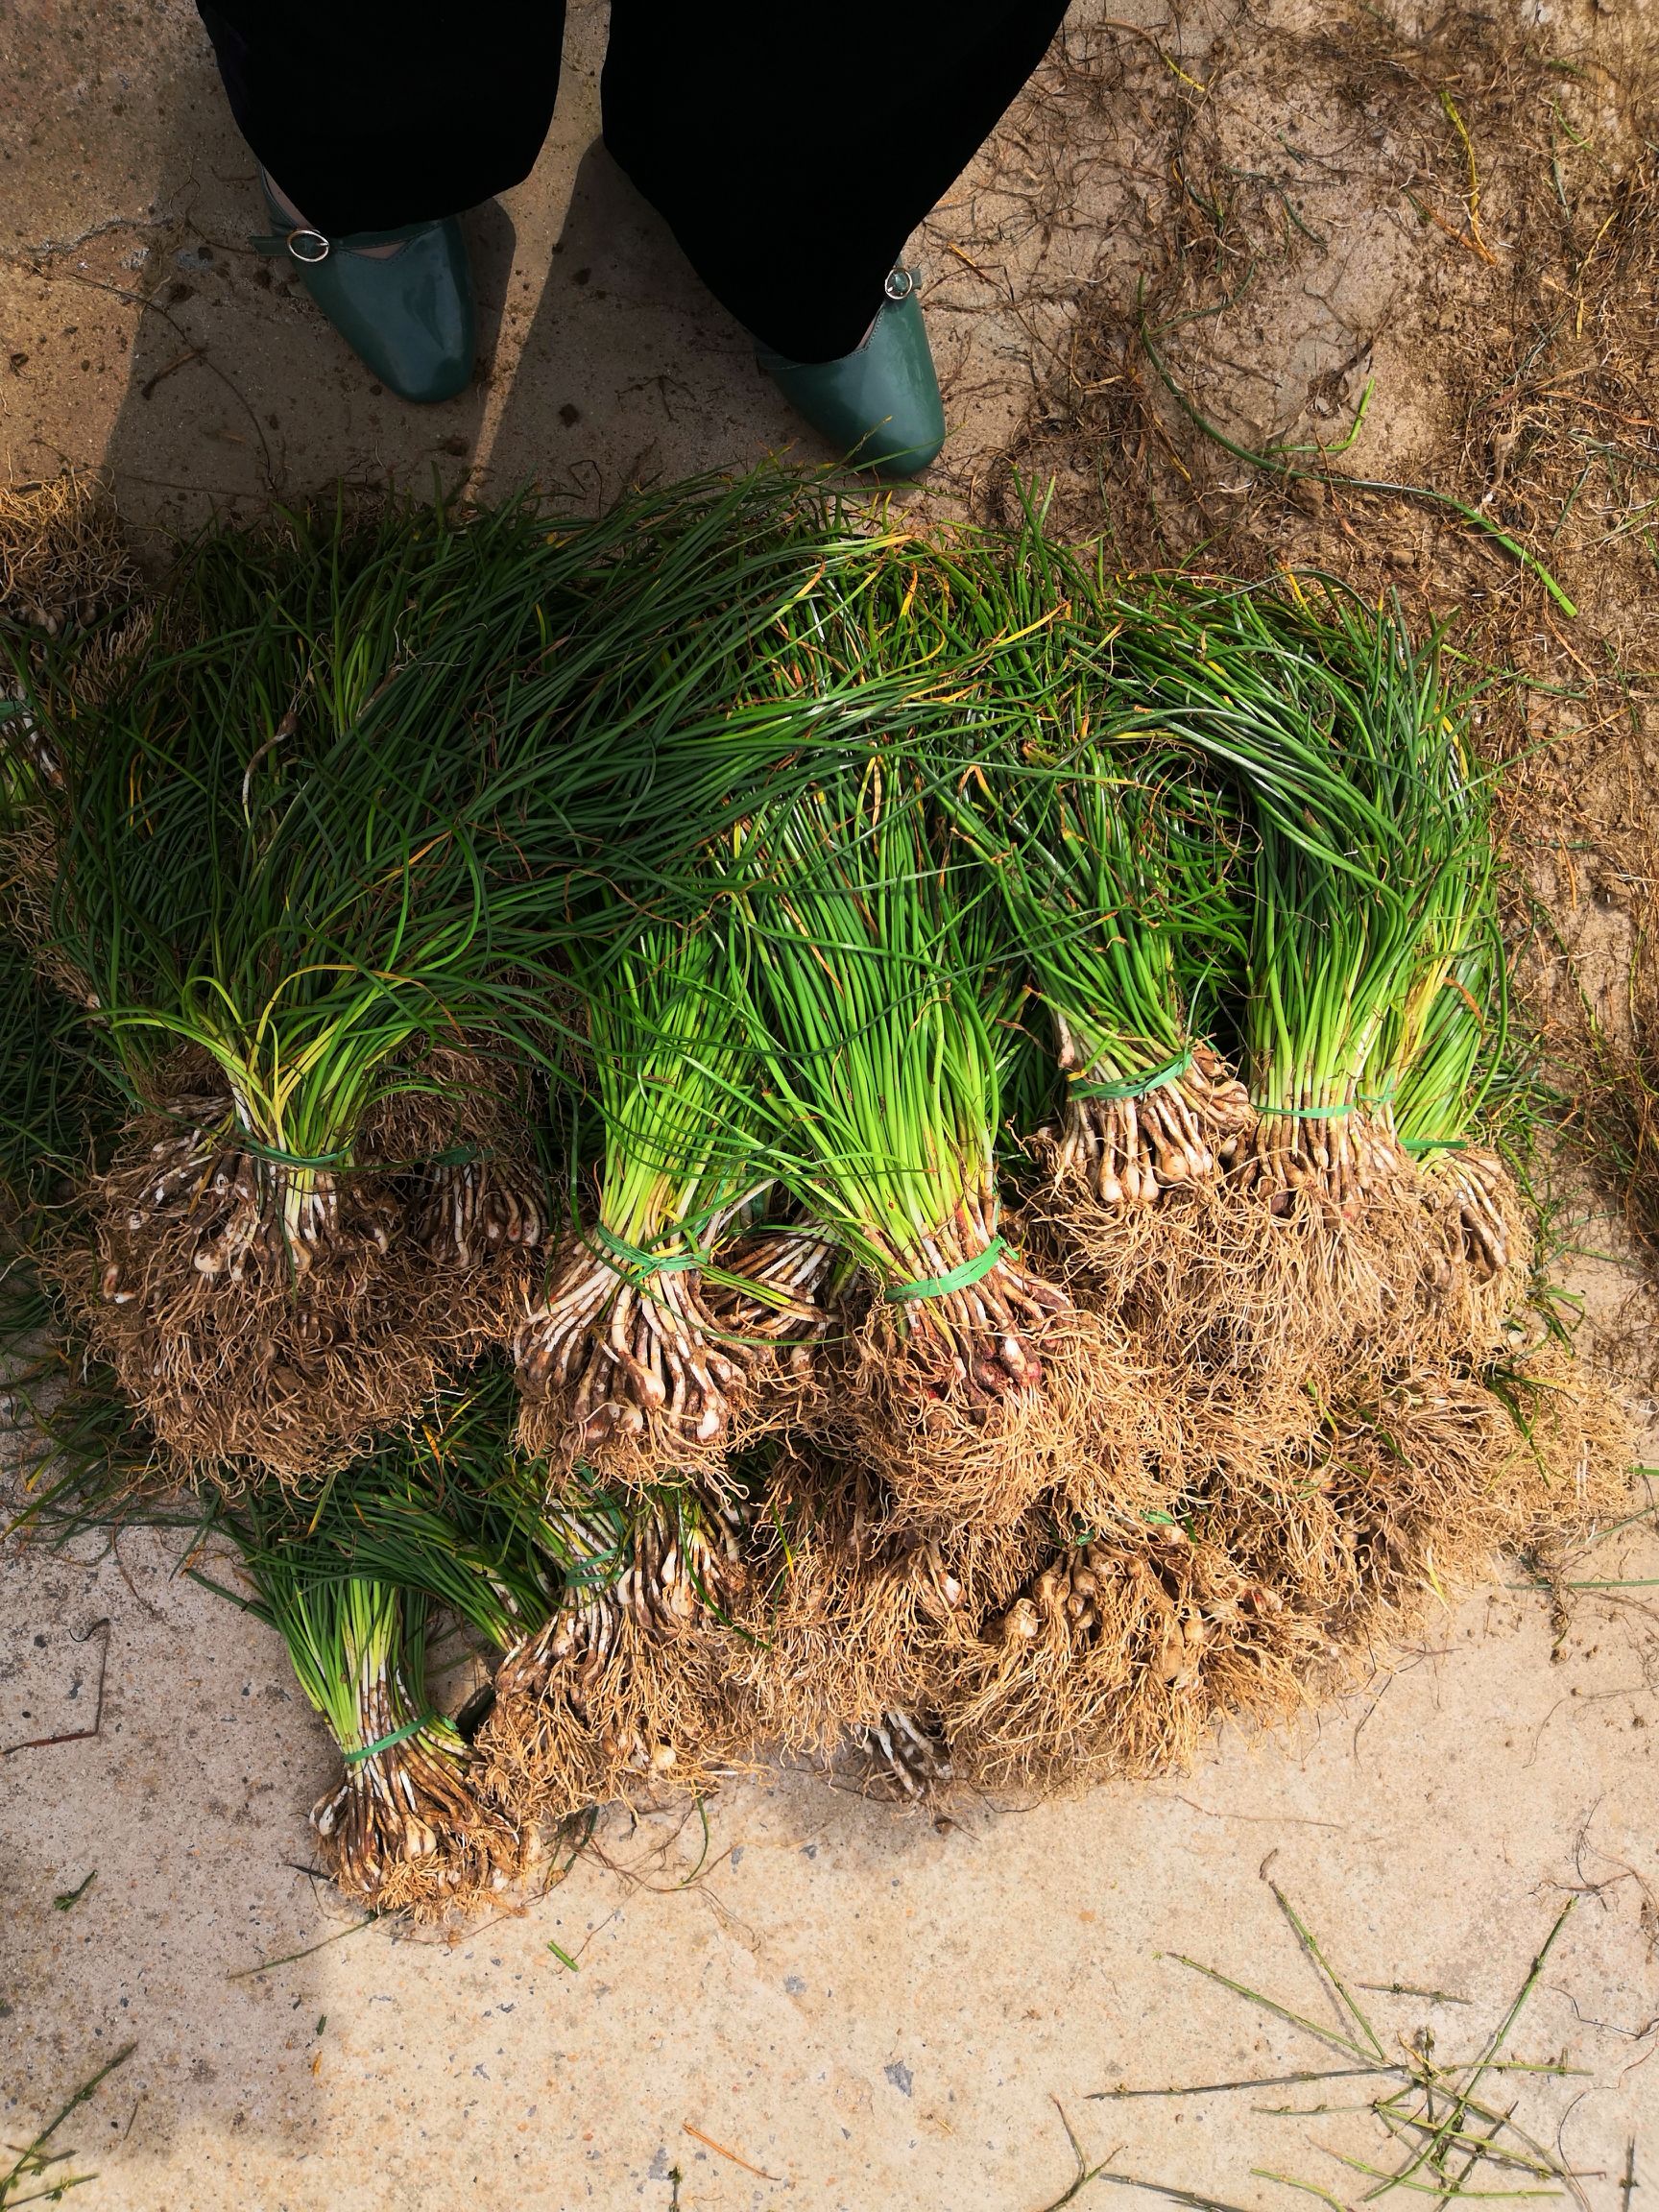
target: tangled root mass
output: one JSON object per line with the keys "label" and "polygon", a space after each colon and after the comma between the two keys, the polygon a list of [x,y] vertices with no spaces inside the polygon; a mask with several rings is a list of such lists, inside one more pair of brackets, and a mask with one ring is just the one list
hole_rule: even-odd
{"label": "tangled root mass", "polygon": [[447,1370],[505,1334],[542,1225],[532,1177],[507,1158],[422,1166],[390,1148],[388,1127],[367,1140],[361,1167],[319,1169],[272,1162],[225,1132],[226,1102],[197,1099],[136,1123],[92,1193],[90,1239],[60,1249],[55,1263],[97,1356],[108,1363],[174,1457],[187,1469],[214,1474],[230,1464],[301,1480],[343,1464],[410,1418]]}
{"label": "tangled root mass", "polygon": [[828,1324],[813,1296],[830,1263],[830,1246],[817,1238],[781,1232],[733,1240],[720,1256],[719,1281],[709,1280],[687,1252],[669,1255],[670,1262],[642,1275],[575,1234],[562,1240],[547,1289],[519,1325],[513,1343],[522,1405],[519,1432],[526,1449],[570,1465],[586,1460],[625,1480],[653,1481],[666,1466],[717,1465],[736,1443],[782,1421],[792,1402],[776,1388],[762,1393],[762,1383],[809,1385],[812,1371],[806,1346]]}

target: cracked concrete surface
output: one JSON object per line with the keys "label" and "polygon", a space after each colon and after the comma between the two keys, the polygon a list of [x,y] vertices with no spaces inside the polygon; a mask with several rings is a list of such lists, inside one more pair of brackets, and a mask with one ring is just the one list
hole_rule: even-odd
{"label": "cracked concrete surface", "polygon": [[[83,1561],[0,1550],[0,1746],[85,1726],[104,1688],[97,1734],[0,1759],[0,2139],[18,2144],[123,2042],[135,2052],[63,2130],[91,2212],[399,2212],[463,2201],[521,2212],[821,2205],[829,2212],[1038,2212],[1076,2172],[1057,2103],[1092,2158],[1236,2205],[1294,2203],[1262,2171],[1306,2178],[1351,2203],[1366,2183],[1332,2154],[1375,2155],[1353,2116],[1273,2118],[1255,2096],[1101,2104],[1095,2091],[1289,2072],[1327,2062],[1316,2044],[1173,1961],[1180,1952],[1327,2020],[1262,1870],[1284,1887],[1351,1979],[1466,1997],[1369,1996],[1388,2039],[1431,2023],[1445,2052],[1479,2047],[1569,1897],[1576,1901],[1513,2048],[1533,2060],[1566,2051],[1580,2077],[1506,2077],[1535,2134],[1561,2142],[1595,2212],[1632,2212],[1622,2177],[1659,2151],[1659,1789],[1655,1776],[1659,1549],[1638,1529],[1598,1551],[1579,1577],[1627,1586],[1575,1594],[1559,1642],[1538,1594],[1507,1585],[1471,1598],[1350,1698],[1262,1743],[1227,1736],[1189,1778],[1042,1807],[978,1805],[948,1818],[891,1813],[794,1775],[728,1789],[701,1823],[611,1824],[546,1897],[448,1942],[352,1925],[310,1880],[305,1809],[329,1778],[329,1754],[271,1634],[180,1575],[159,1537]],[[726,466],[809,443],[754,367],[744,336],[699,292],[662,230],[593,146],[602,12],[573,8],[561,116],[534,178],[471,221],[485,307],[487,372],[465,400],[417,413],[374,394],[303,300],[243,242],[260,210],[192,12],[173,0],[20,0],[0,21],[0,452],[13,478],[103,465],[134,521],[163,532],[353,472],[502,490],[528,477],[597,497],[633,475]],[[1039,221],[1022,183],[1018,116],[996,161],[974,173],[916,244],[956,431],[943,488],[967,492],[1026,406],[1034,356],[1098,252],[1118,189],[1090,142],[1073,149],[1071,220]],[[1616,1308],[1622,1281],[1583,1267],[1592,1303]]]}

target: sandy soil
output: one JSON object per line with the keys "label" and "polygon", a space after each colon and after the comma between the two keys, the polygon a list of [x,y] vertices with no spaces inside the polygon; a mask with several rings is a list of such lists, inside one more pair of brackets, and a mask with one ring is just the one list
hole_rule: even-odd
{"label": "sandy soil", "polygon": [[[1352,2103],[1345,2082],[1170,2101],[1092,2102],[1094,2093],[1342,2064],[1305,2033],[1175,1962],[1182,1952],[1325,2024],[1335,2018],[1273,1896],[1278,1882],[1350,1980],[1442,1995],[1362,1994],[1387,2048],[1427,2024],[1449,2056],[1481,2048],[1564,1906],[1573,1908],[1506,2053],[1583,2072],[1501,2078],[1534,2136],[1561,2147],[1587,2205],[1626,2212],[1659,2142],[1658,1606],[1659,1545],[1633,1528],[1576,1567],[1562,1617],[1512,1566],[1348,1700],[1262,1743],[1228,1737],[1189,1779],[1052,1805],[902,1815],[798,1776],[729,1788],[690,1828],[613,1825],[546,1896],[451,1943],[350,1927],[310,1877],[305,1808],[329,1778],[329,1756],[271,1634],[182,1577],[156,1537],[93,1563],[0,1551],[0,1747],[97,1724],[97,1734],[0,1759],[0,2140],[21,2145],[107,2057],[134,2050],[55,2139],[111,2212],[380,2212],[439,2205],[744,2207],[797,2200],[854,2212],[1039,2212],[1077,2176],[1067,2120],[1091,2162],[1242,2206],[1292,2205],[1287,2175],[1355,2202],[1387,2140],[1365,2115],[1268,2116],[1260,2105]],[[1524,10],[1500,26],[1571,63],[1534,78],[1475,15],[1422,24],[1403,81],[1361,44],[1369,10],[1333,29],[1280,0],[1253,11],[1077,10],[1062,55],[916,246],[955,432],[935,498],[995,513],[1017,465],[1053,475],[1078,526],[1118,528],[1128,557],[1362,560],[1544,641],[1558,613],[1492,543],[1415,504],[1271,485],[1195,431],[1129,344],[1138,299],[1220,313],[1171,328],[1163,357],[1238,445],[1341,436],[1373,375],[1364,471],[1498,499],[1503,526],[1549,538],[1550,453],[1471,413],[1557,264],[1520,255],[1541,113],[1568,201],[1592,236],[1638,155],[1644,15]],[[193,14],[175,0],[25,0],[0,20],[0,464],[14,480],[102,464],[132,520],[160,532],[355,472],[500,490],[530,477],[595,498],[634,475],[724,466],[808,442],[593,141],[602,10],[574,9],[560,122],[533,179],[474,222],[492,365],[472,396],[419,415],[373,394],[309,306],[242,243],[259,211]],[[1648,801],[1604,732],[1569,758],[1575,788],[1534,791],[1530,879],[1614,1023],[1638,909],[1606,854]],[[1569,1193],[1558,1220],[1573,1280],[1649,1429],[1649,1303],[1612,1229]],[[1639,589],[1599,482],[1552,540],[1596,643],[1640,641]],[[1479,155],[1476,206],[1442,90]]]}

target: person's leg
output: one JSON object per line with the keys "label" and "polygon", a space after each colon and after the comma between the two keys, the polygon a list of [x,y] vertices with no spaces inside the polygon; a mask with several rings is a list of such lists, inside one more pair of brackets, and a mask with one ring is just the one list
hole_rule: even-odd
{"label": "person's leg", "polygon": [[563,0],[481,0],[464,9],[427,0],[198,0],[235,119],[262,166],[307,221],[326,236],[391,228],[455,215],[520,180],[534,164],[552,114],[558,82],[564,17]]}
{"label": "person's leg", "polygon": [[796,363],[827,363],[857,349],[883,301],[883,282],[910,232],[953,182],[1033,70],[1066,12],[1063,0],[613,0],[611,44],[603,80],[605,144],[667,221],[707,286],[767,348]]}
{"label": "person's leg", "polygon": [[471,277],[458,213],[519,180],[533,165],[551,116],[559,77],[564,0],[482,0],[463,11],[429,0],[198,0],[236,120],[260,163],[274,236],[255,241],[262,251],[287,252],[306,291],[378,380],[404,398],[428,403],[456,396],[472,375],[475,341]]}

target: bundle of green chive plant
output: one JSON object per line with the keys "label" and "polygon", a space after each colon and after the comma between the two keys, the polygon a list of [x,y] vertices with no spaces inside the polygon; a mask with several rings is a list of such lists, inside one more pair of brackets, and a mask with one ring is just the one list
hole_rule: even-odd
{"label": "bundle of green chive plant", "polygon": [[540,1485],[511,1454],[512,1382],[498,1367],[438,1394],[415,1427],[333,1475],[312,1498],[268,1482],[182,1512],[158,1485],[159,1470],[139,1424],[98,1415],[96,1384],[82,1383],[45,1414],[45,1427],[81,1478],[75,1496],[64,1495],[62,1474],[39,1502],[41,1517],[84,1525],[132,1511],[189,1529],[187,1573],[276,1632],[303,1695],[329,1730],[343,1769],[309,1815],[325,1867],[344,1893],[374,1909],[441,1917],[485,1900],[535,1863],[541,1839],[520,1809],[492,1800],[483,1762],[434,1695],[435,1639],[444,1621],[464,1632],[480,1651],[498,1657],[541,1628],[565,1596],[561,1563],[541,1543]]}
{"label": "bundle of green chive plant", "polygon": [[519,1431],[527,1449],[648,1484],[695,1465],[716,1470],[738,1434],[784,1420],[786,1369],[775,1357],[781,1334],[811,1335],[824,1326],[810,1294],[830,1257],[823,1239],[777,1234],[764,1244],[733,1233],[751,1223],[772,1179],[755,1166],[759,1127],[741,1006],[728,987],[720,940],[709,922],[635,925],[631,909],[622,920],[594,914],[581,947],[572,946],[565,974],[585,1015],[581,1067],[590,1073],[603,1147],[591,1217],[579,1215],[554,1251],[544,1286],[517,1329],[513,1347],[524,1404]]}
{"label": "bundle of green chive plant", "polygon": [[924,805],[905,797],[901,762],[880,758],[862,784],[818,795],[767,833],[772,895],[742,909],[757,950],[755,1026],[787,1188],[845,1256],[833,1323],[818,1356],[825,1387],[796,1446],[792,1522],[770,1532],[786,1569],[763,1588],[773,1613],[757,1623],[745,1670],[772,1725],[800,1750],[821,1753],[849,1726],[883,1745],[901,1787],[922,1787],[950,1766],[937,1722],[941,1657],[1012,1594],[1056,1518],[1067,1521],[1079,1503],[1115,1523],[1156,1495],[1150,1457],[1161,1424],[1160,1390],[1106,1321],[1077,1311],[1062,1289],[1022,1258],[997,1156],[1002,1058],[1016,990],[1000,952],[989,966],[991,903],[940,861]]}
{"label": "bundle of green chive plant", "polygon": [[1501,1344],[1518,1283],[1526,1280],[1533,1264],[1534,1235],[1517,1179],[1501,1153],[1506,1123],[1524,1138],[1530,1120],[1529,1076],[1511,1052],[1507,959],[1494,913],[1483,933],[1457,958],[1394,1046],[1393,1118],[1401,1142],[1417,1166],[1435,1232],[1430,1247],[1425,1321],[1450,1347]]}
{"label": "bundle of green chive plant", "polygon": [[[1182,1756],[1214,1709],[1270,1715],[1332,1648],[1328,1622],[1385,1616],[1434,1560],[1468,1561],[1470,1528],[1512,1529],[1557,1507],[1616,1432],[1596,1391],[1579,1385],[1566,1409],[1543,1371],[1488,1376],[1517,1295],[1511,1183],[1490,1152],[1450,1168],[1487,1094],[1505,1008],[1483,794],[1472,778],[1433,648],[1415,649],[1400,622],[1314,590],[1279,599],[1185,588],[1130,605],[1075,647],[1091,677],[1020,740],[965,772],[951,811],[1020,913],[1037,991],[1051,1004],[1061,1071],[1074,1073],[1080,1003],[1104,1007],[1110,1150],[1070,1096],[1042,1152],[1058,1169],[1055,1200],[1042,1208],[1074,1290],[1117,1314],[1137,1353],[1167,1379],[1176,1441],[1163,1461],[1167,1489],[1141,1530],[1095,1509],[1051,1530],[1048,1558],[1018,1598],[945,1654],[955,1678],[943,1692],[956,1771],[993,1782],[1144,1769]],[[1407,1403],[1454,1412],[1411,1430],[1415,1448],[1449,1464],[1438,1507],[1418,1517],[1387,1508],[1381,1411]],[[1330,1438],[1375,1437],[1361,1483],[1342,1483]],[[1176,1109],[1134,1160],[1147,1102],[1173,1089]],[[1229,1034],[1252,1095],[1232,1082],[1210,1039]],[[1367,1533],[1380,1508],[1398,1540],[1392,1551]],[[1203,1067],[1197,1101],[1178,1097],[1193,1064]],[[1342,1561],[1366,1569],[1339,1599]]]}
{"label": "bundle of green chive plant", "polygon": [[732,987],[746,1001],[761,1095],[785,1191],[838,1248],[841,1318],[830,1426],[884,1472],[898,1515],[921,1526],[962,1509],[1016,1519],[1096,1425],[1110,1346],[1056,1286],[1020,1259],[996,1157],[1010,1067],[1022,1051],[1025,950],[1006,927],[993,875],[966,845],[950,843],[944,805],[965,762],[1004,742],[1010,641],[1029,626],[996,547],[939,548],[903,541],[877,548],[856,578],[832,577],[793,611],[784,662],[803,701],[827,701],[903,674],[911,686],[870,735],[785,786],[763,786],[751,814],[708,850],[740,963]]}
{"label": "bundle of green chive plant", "polygon": [[180,1461],[201,1469],[228,1460],[301,1478],[363,1446],[420,1404],[448,1358],[465,1356],[497,1332],[522,1271],[514,1255],[540,1236],[541,1200],[517,1132],[520,1070],[473,1043],[500,998],[493,983],[511,912],[486,896],[475,770],[464,748],[432,748],[423,733],[468,685],[457,640],[475,642],[502,569],[519,579],[540,534],[510,513],[477,533],[450,533],[406,510],[356,523],[326,516],[231,544],[211,539],[185,565],[156,620],[157,643],[91,709],[51,668],[30,672],[32,713],[54,763],[38,793],[53,878],[36,889],[41,964],[73,980],[125,1091],[130,1126],[57,1264],[91,1336]]}
{"label": "bundle of green chive plant", "polygon": [[1165,1270],[1160,1324],[1170,1358],[1197,1356],[1232,1366],[1276,1365],[1299,1385],[1358,1346],[1407,1342],[1417,1326],[1428,1250],[1422,1181],[1395,1128],[1393,1093],[1428,1014],[1491,925],[1494,868],[1485,787],[1470,766],[1459,704],[1448,690],[1437,640],[1416,643],[1396,610],[1365,610],[1334,586],[1294,593],[1166,591],[1126,620],[1113,646],[1112,691],[1150,729],[1192,752],[1231,784],[1238,809],[1247,886],[1240,918],[1245,944],[1233,1017],[1250,1114],[1227,1146],[1226,1200]]}
{"label": "bundle of green chive plant", "polygon": [[750,1453],[725,1470],[717,1486],[691,1469],[646,1486],[606,1487],[589,1469],[565,1477],[545,1508],[541,1541],[563,1574],[562,1600],[542,1628],[509,1650],[495,1675],[493,1703],[477,1740],[494,1799],[546,1821],[559,1822],[611,1801],[649,1802],[664,1793],[703,1795],[757,1756],[753,1702],[733,1663],[749,1569],[747,1543],[761,1478]]}
{"label": "bundle of green chive plant", "polygon": [[325,1866],[342,1892],[384,1911],[409,1910],[420,1916],[466,1908],[524,1871],[529,1848],[519,1822],[487,1804],[477,1789],[469,1746],[451,1721],[430,1704],[427,1677],[428,1600],[422,1592],[352,1571],[324,1549],[273,1542],[263,1530],[249,1546],[245,1571],[254,1592],[250,1609],[282,1637],[301,1687],[338,1744],[345,1773],[310,1814]]}
{"label": "bundle of green chive plant", "polygon": [[1193,780],[1190,757],[1144,743],[1131,748],[1083,736],[1054,758],[993,759],[964,778],[952,808],[953,826],[993,869],[1011,936],[1026,950],[1033,996],[1051,1028],[1054,1061],[1064,1086],[1057,1129],[1038,1131],[1036,1145],[1053,1190],[1046,1209],[1073,1258],[1087,1249],[1103,1277],[1123,1270],[1138,1243],[1161,1226],[1160,1199],[1215,1190],[1252,1117],[1246,1094],[1213,1041],[1218,1000],[1240,966],[1240,900],[1230,863],[1233,831],[1211,793]]}
{"label": "bundle of green chive plant", "polygon": [[903,1504],[924,1520],[963,1510],[1015,1516],[1048,1480],[1077,1419],[1070,1357],[1080,1344],[1065,1293],[1024,1266],[1003,1232],[993,1148],[1000,1121],[998,1022],[1014,991],[985,923],[986,901],[934,865],[924,808],[902,753],[876,753],[865,766],[755,818],[733,843],[732,907],[750,962],[750,1036],[791,1196],[858,1267],[869,1297],[838,1382],[839,1412],[861,1453],[880,1463]]}
{"label": "bundle of green chive plant", "polygon": [[1153,707],[1102,680],[1125,619],[1087,560],[1048,541],[1034,512],[999,562],[1002,618],[994,649],[997,691],[1012,708],[961,765],[945,799],[952,837],[974,852],[994,881],[1009,941],[1019,949],[1063,1087],[1057,1130],[1043,1132],[1042,1160],[1071,1212],[1135,1222],[1167,1191],[1213,1188],[1249,1110],[1241,1088],[1220,1056],[1211,1030],[1220,996],[1237,983],[1242,944],[1233,824],[1223,796],[1190,748],[1161,739]]}
{"label": "bundle of green chive plant", "polygon": [[[299,516],[263,533],[211,537],[185,559],[153,622],[155,646],[93,702],[74,685],[78,659],[18,658],[31,756],[49,758],[18,853],[38,913],[37,960],[70,986],[109,1042],[132,1118],[83,1235],[60,1254],[67,1294],[171,1448],[192,1466],[246,1462],[301,1479],[354,1452],[411,1411],[443,1372],[508,1330],[542,1224],[543,1201],[530,1142],[532,1066],[557,1073],[557,946],[578,924],[566,887],[666,773],[658,738],[722,695],[731,650],[794,585],[803,562],[792,500],[753,488],[691,488],[558,532],[523,504],[457,526],[412,506]],[[710,766],[683,746],[680,772],[701,788]],[[744,541],[758,504],[773,530],[758,552]]]}

